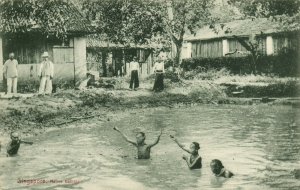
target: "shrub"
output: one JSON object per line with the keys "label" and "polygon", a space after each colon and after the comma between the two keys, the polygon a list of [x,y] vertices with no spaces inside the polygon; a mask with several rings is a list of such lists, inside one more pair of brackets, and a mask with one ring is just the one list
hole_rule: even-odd
{"label": "shrub", "polygon": [[[224,68],[228,69],[232,74],[249,74],[254,72],[253,68],[252,60],[251,56],[247,56],[243,57],[227,57],[209,58],[205,58],[201,57],[197,58],[184,59],[181,66],[186,71],[197,70],[201,69],[206,71],[212,69],[220,70]],[[300,60],[297,52],[293,50],[280,51],[278,55],[266,56],[262,56],[258,58],[257,63],[256,72],[259,74],[265,73],[266,74],[273,74],[281,76],[299,76],[300,72],[299,71]]]}

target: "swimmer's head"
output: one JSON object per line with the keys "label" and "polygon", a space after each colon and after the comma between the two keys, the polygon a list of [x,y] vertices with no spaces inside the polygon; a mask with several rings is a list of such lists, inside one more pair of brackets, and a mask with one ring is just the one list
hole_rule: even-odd
{"label": "swimmer's head", "polygon": [[190,146],[190,148],[191,152],[196,154],[197,152],[198,154],[198,150],[200,149],[200,144],[196,142],[192,142]]}
{"label": "swimmer's head", "polygon": [[16,132],[11,132],[10,136],[12,140],[19,140],[19,134]]}
{"label": "swimmer's head", "polygon": [[210,165],[211,169],[214,174],[220,174],[221,171],[224,167],[221,161],[217,159],[215,159],[211,161]]}
{"label": "swimmer's head", "polygon": [[146,136],[145,138],[145,133],[141,132],[140,132],[136,134],[136,138],[137,144],[141,144],[144,143]]}

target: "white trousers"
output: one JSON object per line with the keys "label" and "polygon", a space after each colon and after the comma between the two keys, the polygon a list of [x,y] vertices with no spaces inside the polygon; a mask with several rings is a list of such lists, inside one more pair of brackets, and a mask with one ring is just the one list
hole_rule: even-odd
{"label": "white trousers", "polygon": [[12,92],[16,94],[17,92],[17,77],[10,77],[8,78],[7,79],[7,94],[13,93]]}
{"label": "white trousers", "polygon": [[50,94],[52,93],[52,79],[51,81],[50,76],[43,76],[40,81],[39,94],[45,94],[43,93]]}

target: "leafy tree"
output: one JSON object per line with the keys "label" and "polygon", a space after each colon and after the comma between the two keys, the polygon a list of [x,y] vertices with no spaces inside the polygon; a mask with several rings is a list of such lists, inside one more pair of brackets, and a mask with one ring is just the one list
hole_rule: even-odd
{"label": "leafy tree", "polygon": [[299,12],[300,2],[299,0],[246,0],[248,1],[242,0],[228,0],[228,3],[240,8],[241,12],[248,16],[259,17],[268,17],[281,15],[285,15],[292,16],[298,13]]}
{"label": "leafy tree", "polygon": [[[251,18],[255,21],[255,18],[269,18],[270,22],[275,21],[280,24],[280,30],[285,30],[289,31],[300,30],[300,0],[246,0],[248,1],[240,0],[230,0],[227,2],[231,5],[238,7],[243,14],[245,18]],[[251,36],[249,40],[246,40],[237,36],[232,36],[238,40],[243,47],[244,47],[251,53],[254,73],[256,72],[256,66],[257,60],[259,56],[259,45],[261,41],[259,36]]]}
{"label": "leafy tree", "polygon": [[132,42],[137,43],[148,43],[155,40],[158,36],[165,36],[176,45],[176,62],[179,66],[181,62],[181,58],[183,42],[183,38],[186,32],[195,33],[197,29],[205,25],[213,23],[214,20],[211,16],[210,11],[213,5],[213,0],[147,0],[143,1],[139,0],[84,0],[83,9],[88,18],[92,18],[97,28],[100,33],[105,33],[110,41],[122,43],[128,43]]}
{"label": "leafy tree", "polygon": [[192,35],[196,33],[197,29],[209,24],[212,25],[216,20],[212,17],[211,12],[213,5],[213,0],[171,0],[167,1],[157,0],[153,0],[148,4],[151,4],[155,13],[159,15],[162,20],[162,25],[164,32],[168,35],[169,39],[173,42],[176,47],[175,64],[180,65],[182,60],[182,54],[183,38],[188,30]]}
{"label": "leafy tree", "polygon": [[137,0],[85,0],[82,5],[82,9],[88,19],[92,20],[98,32],[103,38],[103,34],[105,34],[107,40],[112,42],[124,44],[137,43],[146,43],[152,36],[152,34],[162,30],[160,23],[160,18],[148,11],[149,7],[141,1]]}
{"label": "leafy tree", "polygon": [[[45,1],[41,0],[0,0],[0,32],[8,34],[15,34],[26,33],[30,32],[35,31],[43,33],[47,35],[55,35],[60,38],[65,38],[68,31],[67,24],[72,19],[75,10],[69,7],[73,6],[71,1],[65,0],[49,0]],[[67,13],[66,10],[70,10]]]}

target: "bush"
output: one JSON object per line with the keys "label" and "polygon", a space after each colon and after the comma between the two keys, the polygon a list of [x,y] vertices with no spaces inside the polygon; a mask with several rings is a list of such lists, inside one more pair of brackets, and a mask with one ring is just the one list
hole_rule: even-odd
{"label": "bush", "polygon": [[[220,70],[224,68],[228,69],[232,74],[249,74],[254,72],[254,67],[252,63],[252,56],[246,56],[244,57],[229,57],[207,58],[196,58],[184,59],[181,66],[185,71],[198,70],[200,68],[205,71],[212,69]],[[256,69],[256,73],[261,74],[273,74],[281,76],[299,76],[300,73],[299,70],[300,61],[299,56],[296,51],[292,50],[281,51],[278,55],[266,56],[260,56],[257,61]]]}
{"label": "bush", "polygon": [[206,70],[198,67],[194,70],[185,72],[183,78],[188,80],[192,79],[209,80],[215,80],[221,77],[228,76],[230,75],[230,71],[229,71],[225,68],[219,69],[221,70],[214,69],[210,69]]}

